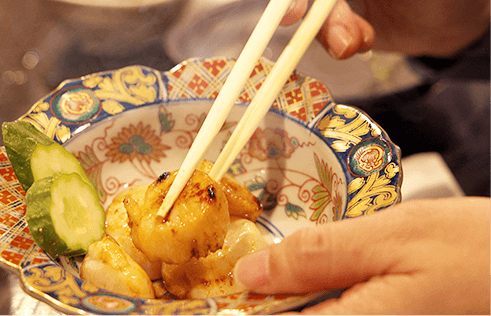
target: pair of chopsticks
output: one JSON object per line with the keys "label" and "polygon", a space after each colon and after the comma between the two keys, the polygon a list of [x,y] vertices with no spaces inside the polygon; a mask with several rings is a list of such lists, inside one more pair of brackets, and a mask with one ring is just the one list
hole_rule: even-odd
{"label": "pair of chopsticks", "polygon": [[[181,166],[176,177],[167,194],[157,214],[158,216],[165,217],[175,202],[222,126],[251,73],[291,4],[293,0],[271,0],[267,6],[236,62],[221,91],[217,97]],[[336,0],[316,0],[308,12],[302,23],[280,56],[236,127],[216,161],[209,174],[212,179],[219,182],[236,157],[252,135],[260,121],[267,112],[291,74],[334,7]]]}

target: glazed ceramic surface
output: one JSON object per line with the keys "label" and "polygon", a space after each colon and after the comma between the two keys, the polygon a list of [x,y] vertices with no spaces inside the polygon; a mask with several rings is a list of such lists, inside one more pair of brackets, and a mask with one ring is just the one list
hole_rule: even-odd
{"label": "glazed ceramic surface", "polygon": [[[249,141],[228,170],[263,202],[264,210],[256,225],[270,243],[278,242],[299,228],[325,224],[347,218],[366,215],[392,205],[400,200],[401,171],[399,150],[380,127],[358,109],[334,103],[327,88],[316,80],[294,72]],[[95,74],[64,82],[53,92],[38,102],[21,119],[30,122],[51,138],[62,144],[79,159],[88,175],[95,184],[102,204],[107,207],[117,193],[134,184],[150,183],[162,173],[179,168],[208,111],[235,63],[232,58],[189,59],[167,72],[136,66]],[[273,313],[301,306],[319,297],[320,293],[300,295],[259,295],[245,291],[224,296],[197,300],[142,299],[114,294],[95,287],[79,278],[75,259],[52,260],[33,242],[25,218],[25,194],[16,178],[4,149],[0,149],[0,264],[20,274],[22,285],[28,293],[65,313],[154,314],[257,314]],[[232,111],[205,158],[214,161],[272,67],[271,61],[260,59]]]}

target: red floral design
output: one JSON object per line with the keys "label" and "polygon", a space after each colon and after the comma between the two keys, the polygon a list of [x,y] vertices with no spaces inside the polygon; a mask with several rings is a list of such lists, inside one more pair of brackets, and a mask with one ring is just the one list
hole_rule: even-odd
{"label": "red floral design", "polygon": [[140,121],[136,127],[131,123],[129,127],[125,127],[116,135],[118,136],[111,139],[112,143],[107,146],[109,150],[106,154],[107,157],[110,157],[112,162],[120,161],[121,163],[127,160],[132,161],[136,159],[140,162],[145,161],[149,163],[153,160],[159,162],[161,157],[166,157],[164,151],[170,149],[170,147],[161,143],[161,139],[149,125],[144,126]]}
{"label": "red floral design", "polygon": [[273,130],[268,128],[264,130],[257,128],[257,129],[249,141],[248,153],[262,161],[272,157],[274,159],[282,157],[289,158],[298,146],[298,140],[294,137],[289,137],[286,131],[279,129],[275,129]]}

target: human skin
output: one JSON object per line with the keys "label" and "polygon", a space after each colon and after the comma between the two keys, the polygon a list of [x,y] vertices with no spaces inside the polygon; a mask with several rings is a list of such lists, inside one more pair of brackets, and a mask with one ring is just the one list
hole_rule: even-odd
{"label": "human skin", "polygon": [[339,298],[328,300],[302,311],[306,314],[490,314],[490,199],[465,197],[404,202],[370,215],[300,230],[280,242],[239,260],[234,271],[235,280],[244,287],[258,293],[303,293],[313,291],[348,288]]}
{"label": "human skin", "polygon": [[[235,278],[243,287],[259,293],[303,293],[313,291],[348,288],[338,299],[331,299],[303,310],[305,314],[490,314],[490,198],[465,197],[404,202],[371,215],[301,230],[284,239],[281,243],[273,245],[239,260],[234,271]],[[372,48],[415,56],[451,57],[481,37],[489,28],[489,1],[427,0],[401,1],[376,0],[354,0],[349,2],[356,12],[343,0],[338,0],[334,10],[324,24],[317,38],[335,59],[343,59]],[[297,0],[282,21],[283,26],[295,23],[305,14],[308,0]]]}
{"label": "human skin", "polygon": [[[486,0],[474,0],[470,1],[454,0],[351,0],[349,6],[345,0],[339,0],[318,34],[318,39],[334,58],[341,59],[347,58],[358,52],[363,52],[371,48],[379,50],[398,52],[412,56],[450,57],[477,40],[488,30],[490,21],[490,2]],[[294,0],[290,10],[283,19],[282,25],[289,25],[295,23],[303,17],[307,9],[308,0]]]}

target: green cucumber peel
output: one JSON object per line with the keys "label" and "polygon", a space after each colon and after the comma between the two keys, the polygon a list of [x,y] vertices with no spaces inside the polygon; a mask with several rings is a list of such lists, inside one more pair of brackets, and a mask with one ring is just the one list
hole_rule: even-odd
{"label": "green cucumber peel", "polygon": [[71,257],[85,254],[91,244],[101,239],[104,234],[105,212],[92,185],[87,184],[78,173],[61,173],[35,181],[26,194],[27,207],[26,212],[26,219],[32,236],[38,245],[53,258],[61,256]]}
{"label": "green cucumber peel", "polygon": [[2,123],[2,130],[5,148],[12,166],[17,177],[24,190],[27,191],[34,181],[59,173],[68,173],[75,172],[79,174],[88,184],[93,185],[75,156],[69,152],[61,145],[48,137],[28,122],[22,121],[15,121]]}
{"label": "green cucumber peel", "polygon": [[8,156],[15,173],[21,185],[25,191],[31,186],[34,181],[34,177],[32,173],[30,162],[32,154],[38,143],[47,146],[56,142],[54,141],[38,130],[30,123],[23,121],[15,121],[13,122],[3,122],[2,127],[3,141]]}

